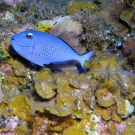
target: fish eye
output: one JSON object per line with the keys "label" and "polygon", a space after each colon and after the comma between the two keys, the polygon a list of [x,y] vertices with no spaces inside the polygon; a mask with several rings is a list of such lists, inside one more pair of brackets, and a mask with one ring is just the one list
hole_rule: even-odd
{"label": "fish eye", "polygon": [[25,36],[29,39],[32,39],[33,38],[33,34],[31,33],[29,33]]}

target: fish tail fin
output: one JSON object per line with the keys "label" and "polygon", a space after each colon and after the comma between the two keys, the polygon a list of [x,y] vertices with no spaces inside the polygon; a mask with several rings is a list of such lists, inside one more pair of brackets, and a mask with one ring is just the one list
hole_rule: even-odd
{"label": "fish tail fin", "polygon": [[86,69],[87,70],[84,66],[84,64],[86,60],[90,60],[90,57],[91,59],[93,55],[94,57],[95,51],[91,51],[87,53],[83,55],[82,54],[78,60],[80,63],[85,73]]}

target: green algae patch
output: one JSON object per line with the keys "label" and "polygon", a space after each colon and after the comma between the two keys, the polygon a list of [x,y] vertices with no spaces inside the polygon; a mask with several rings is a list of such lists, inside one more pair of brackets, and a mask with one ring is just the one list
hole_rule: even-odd
{"label": "green algae patch", "polygon": [[131,28],[131,29],[135,28],[135,20],[134,22],[133,17],[135,12],[135,8],[130,8],[122,12],[121,16],[120,14],[120,19],[127,23]]}
{"label": "green algae patch", "polygon": [[135,63],[135,53],[131,54],[128,58],[131,63]]}
{"label": "green algae patch", "polygon": [[29,78],[23,77],[17,77],[19,83],[21,83],[23,85],[27,84],[29,82]]}
{"label": "green algae patch", "polygon": [[[57,92],[56,103],[59,108],[71,108],[69,109],[74,110],[74,108],[82,109],[85,112],[83,113],[89,112],[90,108],[91,107],[92,107],[95,100],[94,98],[90,98],[93,96],[93,92],[90,92],[91,89],[95,89],[96,85],[96,83],[95,82],[94,84],[92,80],[87,78],[84,74],[78,75],[67,73],[65,77],[65,75],[60,75],[62,76],[57,77],[56,82],[58,87],[57,88]],[[92,101],[90,102],[89,102],[89,98]],[[84,97],[85,99],[85,101],[84,102]],[[91,104],[86,104],[88,103],[90,103]],[[86,101],[87,101],[87,103],[85,102]]]}
{"label": "green algae patch", "polygon": [[69,79],[70,83],[69,81],[70,86],[71,86],[76,89],[86,89],[90,87],[91,85],[90,84],[90,80],[83,74],[79,75],[73,77],[70,77],[70,81]]}
{"label": "green algae patch", "polygon": [[27,127],[25,125],[21,125],[21,126],[15,128],[14,132],[13,133],[17,135],[26,135],[27,131]]}
{"label": "green algae patch", "polygon": [[24,85],[24,84],[28,83],[29,79],[29,76],[31,72],[32,71],[28,68],[22,63],[20,61],[22,61],[21,58],[19,62],[19,60],[15,60],[12,64],[14,74],[16,75],[19,82],[20,83]]}
{"label": "green algae patch", "polygon": [[71,93],[73,93],[71,92],[75,90],[71,87],[70,88],[69,80],[70,78],[66,76],[61,76],[59,77],[58,77],[56,81],[58,88],[57,90],[58,94],[56,98],[57,102],[57,106],[61,108],[65,107],[69,107],[73,108],[74,106],[74,102],[75,100]]}
{"label": "green algae patch", "polygon": [[0,103],[0,115],[4,114],[5,115],[9,115],[10,113],[8,109],[7,110],[8,106],[6,103]]}
{"label": "green algae patch", "polygon": [[63,117],[71,115],[72,111],[72,108],[68,107],[58,107],[56,103],[53,101],[56,99],[53,99],[47,102],[38,102],[33,104],[34,107],[37,112],[41,112],[42,113],[47,112],[51,112],[49,113],[57,116],[62,117]]}
{"label": "green algae patch", "polygon": [[60,117],[63,117],[71,115],[72,111],[70,108],[60,108],[56,106],[52,107],[46,107],[45,109],[49,111],[50,113]]}
{"label": "green algae patch", "polygon": [[112,119],[111,117],[112,120],[120,123],[121,121],[122,123],[122,119],[118,114],[116,110],[114,110],[112,114]]}
{"label": "green algae patch", "polygon": [[40,112],[43,113],[45,111],[45,107],[43,106],[38,106],[34,108],[36,109],[35,110]]}
{"label": "green algae patch", "polygon": [[121,79],[122,77],[120,84],[121,82],[121,84],[124,88],[125,98],[128,100],[132,100],[134,97],[135,83],[134,84],[135,80],[135,76],[134,78],[133,74],[128,74],[130,75],[126,74],[128,75],[121,75]]}
{"label": "green algae patch", "polygon": [[69,127],[64,131],[63,135],[87,135],[87,133],[82,129],[78,126],[74,125]]}
{"label": "green algae patch", "polygon": [[85,62],[85,66],[86,68],[90,68],[91,70],[85,75],[89,77],[91,75],[92,75],[96,78],[98,79],[99,77],[100,79],[103,74],[107,75],[106,74],[105,72],[107,72],[111,73],[113,70],[113,73],[117,72],[118,70],[119,72],[122,66],[125,62],[124,58],[123,60],[116,60],[118,59],[114,56],[111,56],[101,55],[97,57],[93,60]]}
{"label": "green algae patch", "polygon": [[129,114],[133,113],[134,109],[134,106],[130,104],[131,103],[127,100],[123,99],[118,99],[116,100],[117,108],[117,112],[122,118],[126,118],[130,115]]}
{"label": "green algae patch", "polygon": [[41,97],[45,99],[49,99],[55,96],[56,92],[55,93],[56,88],[57,88],[55,84],[50,83],[46,82],[36,82],[35,85],[36,91]]}
{"label": "green algae patch", "polygon": [[102,55],[104,56],[97,57],[96,59],[85,63],[85,67],[88,68],[92,69],[87,73],[86,74],[87,77],[92,76],[96,79],[98,79],[105,78],[106,76],[106,72],[110,71],[109,72],[120,70],[119,69],[119,67],[126,61],[122,61],[118,62],[115,57],[111,56],[113,57],[109,57]]}
{"label": "green algae patch", "polygon": [[61,132],[63,130],[60,126],[56,126],[54,127],[50,127],[49,131],[50,130],[52,132]]}
{"label": "green algae patch", "polygon": [[99,9],[97,5],[92,2],[82,2],[78,0],[72,0],[66,8],[66,10],[68,14],[72,14],[78,11],[82,10],[94,13],[98,11]]}
{"label": "green algae patch", "polygon": [[70,87],[69,82],[70,77],[68,77],[64,75],[60,76],[58,76],[56,80],[56,83],[58,87],[58,92],[62,90],[66,91],[64,90],[66,90],[70,91],[74,89]]}
{"label": "green algae patch", "polygon": [[48,104],[43,105],[45,106],[39,106],[35,107],[35,110],[41,112],[42,113],[46,111],[46,110],[50,112],[50,114],[57,115],[55,116],[63,117],[71,115],[72,111],[70,108],[66,108],[62,107],[64,108],[59,108],[56,104],[50,103],[50,105]]}
{"label": "green algae patch", "polygon": [[48,81],[52,81],[53,79],[52,73],[51,72],[48,68],[44,68],[41,72],[38,72],[33,75],[34,82],[35,81],[46,81],[44,80]]}
{"label": "green algae patch", "polygon": [[122,118],[118,115],[117,111],[117,108],[114,104],[113,106],[111,106],[107,108],[100,108],[100,113],[103,119],[107,121],[112,120],[116,121],[120,123],[122,120]]}
{"label": "green algae patch", "polygon": [[80,84],[78,80],[74,78],[71,78],[70,81],[70,85],[74,87],[75,88],[80,88]]}
{"label": "green algae patch", "polygon": [[57,85],[53,83],[55,82],[54,79],[55,78],[51,72],[48,68],[46,68],[41,71],[34,74],[33,77],[34,82],[36,91],[38,94],[40,96],[45,99],[50,99],[56,95],[56,93]]}
{"label": "green algae patch", "polygon": [[22,95],[18,96],[17,96],[11,99],[9,102],[8,106],[12,113],[16,115],[16,117],[17,115],[19,119],[27,121],[30,121],[30,115],[32,112],[32,107],[28,101],[27,97],[26,97]]}
{"label": "green algae patch", "polygon": [[13,70],[15,75],[18,76],[25,77],[29,74],[30,70],[29,68],[28,70],[28,68],[23,65],[25,64],[23,64],[17,60],[15,60],[12,64]]}
{"label": "green algae patch", "polygon": [[59,94],[58,92],[57,98],[56,96],[57,104],[60,108],[61,106],[61,108],[67,106],[65,107],[69,107],[73,108],[75,104],[74,105],[75,101],[75,100],[71,93],[72,92],[70,92],[67,90],[63,91],[62,90]]}
{"label": "green algae patch", "polygon": [[135,1],[132,1],[131,7],[135,8]]}
{"label": "green algae patch", "polygon": [[135,127],[134,129],[135,121],[135,116],[131,116],[133,117],[129,118],[125,121],[125,125],[122,126],[124,126],[124,130],[121,135],[135,135]]}
{"label": "green algae patch", "polygon": [[119,87],[115,87],[117,86],[116,83],[109,81],[101,85],[97,91],[96,90],[96,95],[98,102],[100,106],[108,107],[114,104],[115,104],[115,98],[118,97],[119,99],[120,95],[120,88]]}
{"label": "green algae patch", "polygon": [[80,119],[81,120],[86,118],[87,116],[87,114],[82,112],[78,110],[72,113],[72,118],[75,119]]}
{"label": "green algae patch", "polygon": [[103,109],[101,113],[101,115],[104,120],[110,120],[111,119],[111,115],[107,112],[110,112],[108,110],[110,109],[106,108],[108,109]]}

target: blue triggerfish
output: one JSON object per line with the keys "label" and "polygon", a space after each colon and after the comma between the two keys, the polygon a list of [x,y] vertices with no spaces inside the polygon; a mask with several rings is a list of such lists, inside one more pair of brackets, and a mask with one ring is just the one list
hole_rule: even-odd
{"label": "blue triggerfish", "polygon": [[88,60],[94,55],[95,51],[92,51],[86,54],[82,55],[77,54],[69,45],[62,40],[55,36],[51,34],[34,30],[28,30],[16,34],[12,36],[12,37],[10,40],[12,46],[17,53],[29,61],[38,65],[42,66],[53,63],[65,62],[66,61],[75,60],[79,61],[84,70],[84,64],[85,60]]}

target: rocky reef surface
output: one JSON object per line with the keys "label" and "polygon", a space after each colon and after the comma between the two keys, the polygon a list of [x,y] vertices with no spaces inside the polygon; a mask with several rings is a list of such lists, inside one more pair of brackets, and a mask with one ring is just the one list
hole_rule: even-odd
{"label": "rocky reef surface", "polygon": [[[93,0],[89,1],[73,0],[69,1],[61,0],[59,2],[56,0],[44,0],[40,1],[34,0],[27,1],[23,0],[1,0],[0,3],[0,135],[83,135],[134,135],[135,131],[134,127],[135,123],[135,47],[134,12],[134,0],[116,0]],[[80,66],[78,62],[68,62],[57,64],[52,67],[48,66],[43,68],[33,64],[24,59],[15,52],[11,46],[9,41],[12,35],[28,29],[35,29],[40,31],[47,32],[59,37],[66,42],[79,54],[83,54],[96,49],[96,53],[93,59],[85,62],[84,66],[87,68],[87,73],[79,72]]]}

